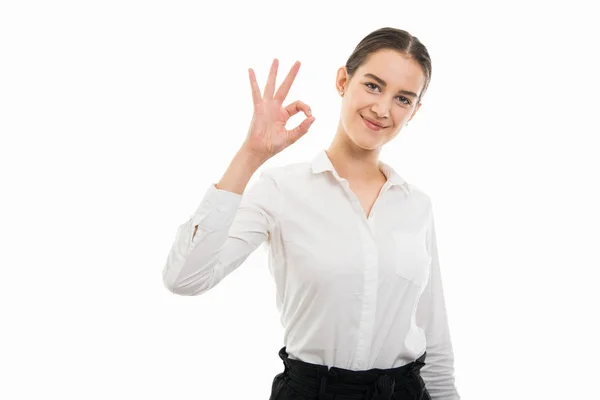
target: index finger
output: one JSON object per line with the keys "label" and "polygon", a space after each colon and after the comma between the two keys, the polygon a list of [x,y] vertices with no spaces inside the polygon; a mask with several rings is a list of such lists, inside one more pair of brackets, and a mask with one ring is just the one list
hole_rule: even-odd
{"label": "index finger", "polygon": [[301,64],[300,61],[296,61],[288,74],[285,79],[280,86],[275,95],[274,98],[280,102],[283,103],[288,94],[292,84],[299,70]]}

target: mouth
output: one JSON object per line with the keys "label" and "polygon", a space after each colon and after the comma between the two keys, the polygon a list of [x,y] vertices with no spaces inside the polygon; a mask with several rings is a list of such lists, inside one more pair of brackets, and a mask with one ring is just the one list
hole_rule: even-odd
{"label": "mouth", "polygon": [[382,126],[370,121],[366,119],[361,115],[361,117],[365,125],[366,126],[370,129],[375,131],[379,131],[385,128],[385,127]]}

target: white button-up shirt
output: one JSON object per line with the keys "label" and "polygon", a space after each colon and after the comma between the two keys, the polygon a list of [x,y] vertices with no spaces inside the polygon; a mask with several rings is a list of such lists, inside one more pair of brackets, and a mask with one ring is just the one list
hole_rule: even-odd
{"label": "white button-up shirt", "polygon": [[[255,183],[249,186],[242,195],[218,189],[212,183],[195,213],[179,227],[163,271],[164,284],[172,292],[181,295],[200,295],[214,287],[239,266],[262,244],[267,245],[270,272],[276,282],[276,304],[285,333],[284,342],[290,358],[312,363],[354,370],[395,368],[411,362],[427,351],[426,364],[420,371],[432,399],[460,400],[454,381],[454,360],[438,258],[432,204],[428,195],[414,185],[406,182],[388,164],[379,161],[380,168],[387,178],[367,218],[358,198],[350,189],[348,181],[337,174],[325,150],[320,150],[313,161],[264,169]],[[199,228],[193,238],[195,224]]]}

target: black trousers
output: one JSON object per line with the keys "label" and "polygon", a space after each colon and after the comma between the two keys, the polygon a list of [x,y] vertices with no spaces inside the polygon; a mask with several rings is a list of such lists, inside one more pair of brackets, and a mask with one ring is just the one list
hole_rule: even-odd
{"label": "black trousers", "polygon": [[413,362],[400,367],[389,369],[375,369],[355,371],[335,367],[329,368],[323,365],[313,364],[289,358],[285,346],[278,353],[284,364],[284,372],[277,374],[273,380],[270,400],[432,400],[425,386],[425,383],[420,374],[420,370],[425,364],[426,353]]}

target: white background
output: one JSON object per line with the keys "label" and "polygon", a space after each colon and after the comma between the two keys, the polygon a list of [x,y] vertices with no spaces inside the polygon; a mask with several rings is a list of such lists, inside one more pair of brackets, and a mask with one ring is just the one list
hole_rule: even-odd
{"label": "white background", "polygon": [[[382,152],[381,159],[391,164],[403,178],[425,190],[433,200],[439,251],[454,348],[457,387],[463,399],[546,399],[591,398],[598,373],[598,275],[599,211],[598,37],[597,20],[587,2],[477,1],[272,2],[122,1],[3,1],[0,6],[0,71],[1,262],[0,399],[151,399],[268,398],[273,377],[284,369],[277,353],[284,343],[275,305],[275,291],[262,247],[213,290],[199,297],[175,296],[163,287],[162,270],[178,226],[188,220],[210,184],[219,180],[246,135],[253,109],[247,69],[253,67],[262,90],[273,58],[280,59],[278,86],[297,59],[303,63],[285,104],[299,99],[310,105],[317,120],[303,138],[260,168],[311,160],[318,150],[329,147],[338,122],[341,100],[335,89],[335,75],[362,37],[384,25],[408,30],[428,47],[433,63],[432,81],[417,116]],[[305,116],[298,113],[287,126],[296,126]]]}

